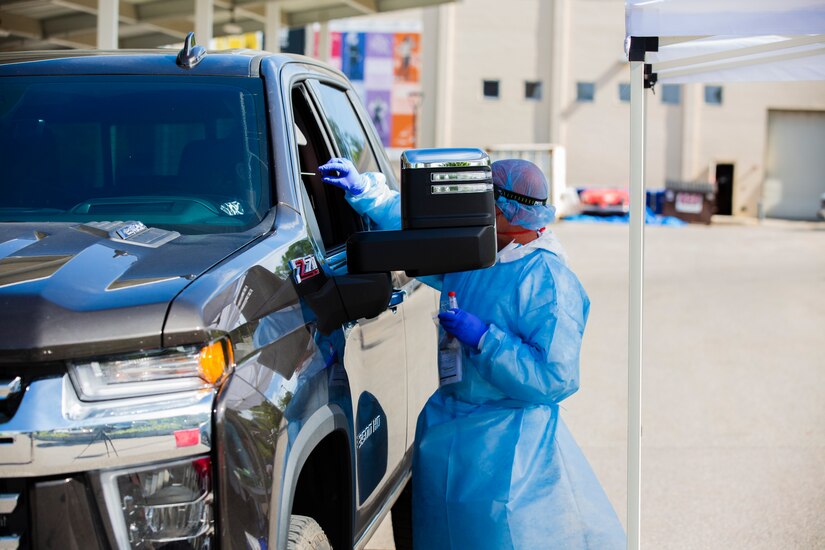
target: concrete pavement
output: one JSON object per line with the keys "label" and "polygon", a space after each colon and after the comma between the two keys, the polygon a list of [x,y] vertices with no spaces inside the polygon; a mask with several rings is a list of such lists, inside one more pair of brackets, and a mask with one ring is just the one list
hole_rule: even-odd
{"label": "concrete pavement", "polygon": [[[708,226],[646,228],[645,349],[643,378],[642,547],[661,549],[825,549],[825,224],[767,222],[760,225],[717,224]],[[626,394],[628,226],[561,223],[553,228],[569,251],[572,265],[590,294],[592,305],[583,351],[581,390],[563,403],[563,416],[586,453],[624,523],[626,510]],[[367,547],[375,550],[393,548],[388,520]]]}
{"label": "concrete pavement", "polygon": [[[645,350],[643,378],[642,547],[661,549],[802,549],[825,548],[825,225],[769,222],[755,226],[721,225],[674,228],[649,227],[646,231]],[[581,391],[566,403],[568,423],[590,458],[623,520],[626,512],[625,450],[626,432],[627,227],[560,225],[556,228],[593,302],[583,354]]]}

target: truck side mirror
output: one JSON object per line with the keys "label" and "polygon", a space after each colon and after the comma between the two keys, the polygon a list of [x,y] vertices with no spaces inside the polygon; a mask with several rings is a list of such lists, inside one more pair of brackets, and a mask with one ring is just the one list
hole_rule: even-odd
{"label": "truck side mirror", "polygon": [[401,196],[402,230],[362,232],[353,234],[347,242],[347,260],[349,273],[369,273],[402,270],[413,276],[463,271],[488,267],[494,263],[496,258],[495,205],[489,155],[479,149],[420,149],[404,151],[401,158]]}
{"label": "truck side mirror", "polygon": [[387,309],[392,293],[391,279],[388,273],[349,274],[329,276],[320,271],[310,279],[298,281],[293,277],[292,281],[297,293],[312,312],[317,320],[318,331],[327,336],[344,323],[362,318],[371,318],[379,315]]}

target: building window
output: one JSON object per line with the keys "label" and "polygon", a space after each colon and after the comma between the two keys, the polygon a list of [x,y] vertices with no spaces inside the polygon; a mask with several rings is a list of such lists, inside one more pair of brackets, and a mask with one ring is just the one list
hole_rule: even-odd
{"label": "building window", "polygon": [[577,102],[593,102],[595,94],[595,83],[589,82],[577,82]]}
{"label": "building window", "polygon": [[662,97],[661,99],[663,104],[676,105],[680,104],[681,100],[681,86],[674,84],[663,84],[662,87]]}
{"label": "building window", "polygon": [[542,96],[542,86],[540,81],[525,81],[525,99],[532,100],[541,100]]}
{"label": "building window", "polygon": [[620,83],[618,88],[619,98],[621,102],[629,102],[631,93],[630,90],[631,88],[629,83]]}
{"label": "building window", "polygon": [[483,80],[483,96],[486,98],[499,98],[499,80]]}
{"label": "building window", "polygon": [[723,100],[722,86],[708,85],[704,87],[705,95],[705,103],[710,104],[721,105]]}

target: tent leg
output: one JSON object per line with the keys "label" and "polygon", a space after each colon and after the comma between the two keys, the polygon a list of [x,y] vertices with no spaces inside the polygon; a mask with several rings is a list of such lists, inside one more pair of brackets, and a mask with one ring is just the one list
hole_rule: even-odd
{"label": "tent leg", "polygon": [[642,327],[643,315],[644,222],[645,218],[645,127],[646,119],[644,77],[644,62],[630,62],[631,93],[630,148],[630,222],[629,277],[628,373],[627,490],[627,550],[636,550],[640,549],[641,476],[641,376],[643,341]]}

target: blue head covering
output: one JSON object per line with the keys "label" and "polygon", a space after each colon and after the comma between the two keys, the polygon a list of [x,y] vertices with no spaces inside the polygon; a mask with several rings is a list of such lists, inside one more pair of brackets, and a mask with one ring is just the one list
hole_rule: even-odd
{"label": "blue head covering", "polygon": [[543,228],[554,220],[555,214],[555,208],[547,203],[549,187],[547,180],[541,170],[534,164],[528,161],[520,159],[508,159],[493,162],[492,167],[492,177],[496,199],[496,205],[502,212],[505,218],[512,224],[521,226],[527,229],[537,230]]}

